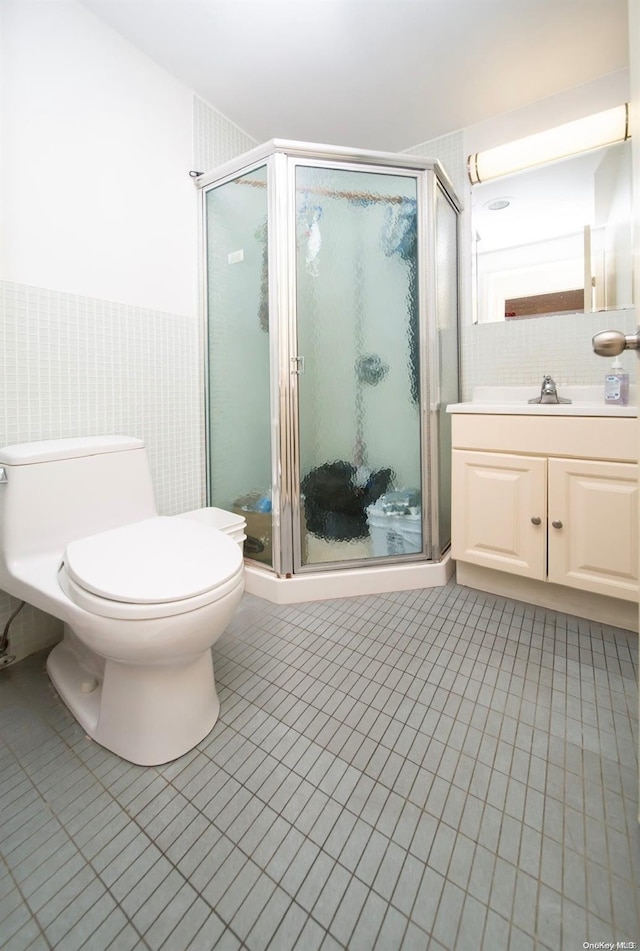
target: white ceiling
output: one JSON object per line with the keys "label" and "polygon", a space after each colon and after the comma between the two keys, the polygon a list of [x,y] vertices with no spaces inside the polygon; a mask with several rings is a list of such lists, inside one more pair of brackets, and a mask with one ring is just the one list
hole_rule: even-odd
{"label": "white ceiling", "polygon": [[85,6],[260,142],[276,137],[393,151],[402,150],[622,69],[628,66],[627,0],[82,0]]}

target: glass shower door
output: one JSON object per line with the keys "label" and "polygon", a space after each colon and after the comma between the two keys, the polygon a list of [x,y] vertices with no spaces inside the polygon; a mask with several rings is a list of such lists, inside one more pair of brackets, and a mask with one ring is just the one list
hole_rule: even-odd
{"label": "glass shower door", "polygon": [[459,398],[458,284],[457,237],[457,213],[439,186],[436,193],[436,274],[435,345],[437,349],[436,358],[439,369],[436,430],[437,448],[437,464],[433,467],[437,475],[437,539],[434,543],[434,557],[439,557],[451,542],[451,472],[452,450],[451,416],[447,414],[447,406],[457,402]]}
{"label": "glass shower door", "polygon": [[300,566],[362,561],[422,553],[426,545],[423,535],[420,346],[418,263],[418,178],[414,175],[298,164],[295,171],[297,355],[293,366],[297,380],[299,489],[300,493],[299,533],[296,561]]}
{"label": "glass shower door", "polygon": [[210,504],[244,516],[247,521],[245,555],[268,565],[272,564],[270,364],[267,235],[267,167],[262,166],[207,190],[206,205],[208,339],[208,430],[209,456],[208,483]]}

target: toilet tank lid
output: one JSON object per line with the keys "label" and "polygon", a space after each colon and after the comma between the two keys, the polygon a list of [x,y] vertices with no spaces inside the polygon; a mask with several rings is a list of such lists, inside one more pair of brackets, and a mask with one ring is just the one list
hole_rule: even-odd
{"label": "toilet tank lid", "polygon": [[108,453],[143,448],[145,443],[140,438],[120,435],[75,437],[31,442],[11,445],[0,448],[0,465],[27,465],[44,462],[68,459],[104,453]]}

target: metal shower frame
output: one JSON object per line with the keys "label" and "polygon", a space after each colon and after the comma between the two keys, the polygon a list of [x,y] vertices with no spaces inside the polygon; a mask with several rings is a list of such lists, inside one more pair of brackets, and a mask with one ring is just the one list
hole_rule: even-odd
{"label": "metal shower frame", "polygon": [[[339,568],[356,568],[391,563],[440,560],[449,540],[440,541],[437,498],[439,490],[438,467],[438,418],[441,372],[435,330],[437,326],[436,201],[439,190],[457,214],[457,244],[459,249],[461,204],[440,162],[411,155],[369,151],[274,139],[200,176],[194,181],[200,190],[200,241],[207,261],[206,193],[260,167],[267,167],[267,196],[270,366],[272,517],[273,568],[259,566],[282,577]],[[295,170],[298,165],[379,173],[383,166],[387,174],[406,176],[416,179],[418,214],[418,267],[421,473],[423,553],[303,565],[300,532],[295,529],[300,523],[299,419],[298,412],[297,335],[295,245]],[[209,408],[208,404],[209,356],[205,345],[205,427],[207,500],[210,500]],[[204,341],[208,331],[208,268],[201,266],[201,301]],[[460,283],[458,265],[458,305],[459,309]]]}

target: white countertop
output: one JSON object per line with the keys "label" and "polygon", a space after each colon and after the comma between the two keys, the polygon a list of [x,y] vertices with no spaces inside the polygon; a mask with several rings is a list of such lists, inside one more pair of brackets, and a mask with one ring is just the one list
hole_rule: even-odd
{"label": "white countertop", "polygon": [[604,385],[600,386],[558,386],[559,397],[573,400],[570,404],[528,403],[529,399],[540,396],[540,387],[528,386],[480,387],[474,388],[472,401],[448,405],[447,413],[516,415],[637,417],[636,386],[630,385],[630,406],[606,405],[604,401]]}

